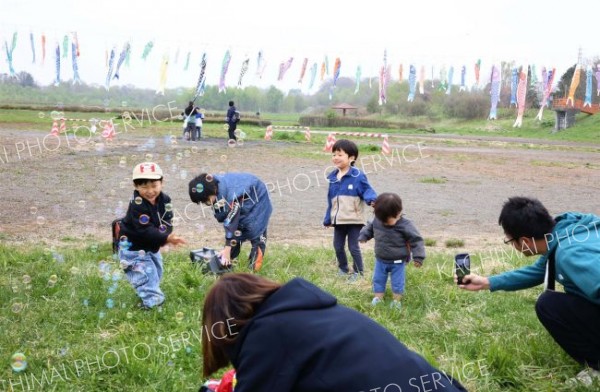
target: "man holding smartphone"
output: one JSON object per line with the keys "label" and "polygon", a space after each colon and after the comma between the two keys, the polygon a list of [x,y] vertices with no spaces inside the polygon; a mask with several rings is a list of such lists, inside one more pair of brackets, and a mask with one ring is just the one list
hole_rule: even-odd
{"label": "man holding smartphone", "polygon": [[[574,359],[586,367],[573,379],[586,385],[600,382],[600,217],[592,214],[584,214],[576,212],[567,212],[553,218],[541,202],[536,199],[521,197],[512,197],[504,204],[498,220],[506,235],[505,244],[510,244],[526,256],[541,255],[534,264],[493,276],[485,277],[472,274],[466,275],[459,287],[466,290],[475,291],[486,289],[512,291],[529,288],[545,282],[546,289],[536,302],[536,312],[539,320],[558,344]],[[554,291],[554,280],[562,284],[565,292]]]}

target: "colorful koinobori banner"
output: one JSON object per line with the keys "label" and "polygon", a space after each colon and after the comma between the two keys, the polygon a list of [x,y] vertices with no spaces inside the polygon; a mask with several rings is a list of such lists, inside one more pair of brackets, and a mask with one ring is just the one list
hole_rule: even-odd
{"label": "colorful koinobori banner", "polygon": [[[193,90],[194,100],[203,94],[206,85],[217,85],[220,92],[226,93],[228,87],[242,88],[253,83],[250,78],[275,85],[282,85],[286,79],[295,81],[294,86],[309,92],[314,89],[318,69],[321,83],[329,88],[329,99],[333,98],[336,84],[341,76],[355,81],[355,95],[359,91],[365,68],[363,64],[343,68],[344,59],[337,56],[330,72],[329,55],[302,56],[303,60],[294,62],[294,56],[271,58],[259,47],[252,56],[248,51],[231,47],[213,50],[212,58],[207,54],[207,50],[175,45],[165,46],[154,40],[143,40],[135,42],[130,39],[102,48],[88,46],[80,51],[80,40],[76,31],[57,35],[50,41],[44,32],[24,34],[16,32],[1,38],[4,49],[3,62],[0,62],[0,72],[12,76],[22,71],[30,72],[36,78],[36,72],[49,72],[53,66],[54,74],[52,80],[53,84],[91,82],[87,75],[94,74],[95,83],[100,67],[105,69],[102,85],[108,90],[115,84],[131,84],[130,80],[139,73],[154,74],[157,95],[164,93],[169,77],[188,74],[189,88]],[[501,83],[511,85],[511,106],[516,106],[520,113],[514,126],[520,125],[527,84],[539,89],[545,107],[554,82],[558,80],[555,69],[542,67],[538,75],[535,65],[526,65],[512,69],[512,81],[502,81],[499,64],[487,63],[475,57],[471,64],[431,66],[431,87],[451,95],[455,68],[460,70],[459,92],[475,89],[490,88],[490,119],[495,119]],[[426,65],[407,62],[401,62],[393,67],[398,70],[398,82],[408,82],[409,88],[407,101],[413,101],[417,93],[417,79],[419,87],[418,94],[425,94]],[[387,100],[387,88],[392,82],[392,65],[387,50],[383,49],[380,65],[369,79],[369,87],[374,77],[378,82],[378,101],[382,106]],[[586,103],[591,104],[592,77],[596,78],[597,86],[600,86],[600,68],[594,73],[592,68],[583,69],[578,65],[574,78],[575,82],[585,78],[586,86]],[[46,51],[54,52],[54,62],[46,62]],[[84,56],[90,56],[92,66],[83,67]],[[187,53],[185,61],[178,62],[180,51]],[[209,69],[219,70],[219,77],[211,76]],[[238,77],[230,75],[232,69],[239,69]],[[575,91],[577,83],[573,83],[570,91]],[[29,64],[21,69],[16,64]],[[365,63],[378,61],[366,58]],[[569,99],[575,99],[570,92]],[[300,70],[293,69],[295,64]]]}

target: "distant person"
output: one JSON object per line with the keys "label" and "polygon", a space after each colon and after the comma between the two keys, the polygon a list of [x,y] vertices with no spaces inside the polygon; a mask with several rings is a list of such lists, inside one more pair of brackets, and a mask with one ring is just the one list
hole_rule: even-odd
{"label": "distant person", "polygon": [[251,270],[258,271],[262,267],[264,254],[266,250],[267,230],[272,210],[272,206],[267,188],[264,182],[254,175],[249,173],[226,173],[221,175],[202,173],[189,182],[189,195],[192,202],[211,206],[216,220],[222,223],[225,230],[225,246],[221,255],[222,265],[227,266],[231,265],[231,260],[236,259],[240,253],[242,242],[250,241],[251,249],[248,261]]}
{"label": "distant person", "polygon": [[231,364],[235,370],[235,392],[264,392],[365,391],[430,391],[449,392],[466,391],[459,383],[431,365],[420,355],[410,350],[385,328],[366,316],[352,309],[338,304],[335,297],[302,278],[295,278],[283,285],[255,274],[229,273],[217,280],[207,294],[202,309],[202,338],[203,374],[206,377]]}
{"label": "distant person", "polygon": [[228,136],[229,140],[237,140],[235,133],[237,126],[238,118],[237,120],[236,114],[237,110],[234,104],[234,101],[229,101],[229,107],[227,111],[226,120],[226,121],[228,125]]}
{"label": "distant person", "polygon": [[204,115],[204,109],[199,109],[196,111],[195,118],[195,125],[196,139],[192,138],[192,140],[200,140],[202,137],[202,130]]}
{"label": "distant person", "polygon": [[388,275],[391,275],[391,284],[393,299],[389,307],[401,309],[401,301],[405,286],[405,265],[412,260],[415,267],[420,268],[425,258],[425,249],[423,239],[412,222],[402,216],[403,207],[401,197],[394,193],[382,193],[376,199],[374,205],[375,218],[360,230],[359,242],[365,242],[373,238],[375,239],[375,266],[373,274],[373,289],[374,297],[371,304],[375,306],[383,301]]}
{"label": "distant person", "polygon": [[121,222],[121,239],[118,253],[120,262],[127,278],[142,301],[141,307],[147,309],[159,306],[164,302],[165,296],[160,287],[160,283],[163,273],[163,264],[160,248],[165,245],[176,245],[185,244],[184,240],[174,235],[172,226],[173,210],[170,197],[162,192],[163,182],[163,173],[158,164],[151,162],[143,162],[134,167],[132,177],[135,190],[130,201],[127,213]]}
{"label": "distant person", "polygon": [[[584,214],[576,212],[567,212],[553,218],[543,204],[536,199],[521,197],[511,197],[504,205],[499,217],[499,223],[502,227],[506,238],[504,242],[511,245],[526,256],[541,255],[534,264],[511,271],[485,278],[474,274],[466,275],[460,288],[472,291],[487,289],[494,291],[504,290],[511,291],[529,288],[544,283],[547,289],[538,297],[535,307],[538,319],[562,349],[585,368],[570,382],[591,385],[594,379],[600,386],[600,217],[592,214]],[[565,292],[554,291],[555,280],[562,284]]]}
{"label": "distant person", "polygon": [[196,133],[196,119],[198,114],[200,114],[198,107],[194,106],[194,104],[191,100],[188,105],[184,110],[182,114],[184,118],[184,140],[190,140],[195,141],[199,139]]}
{"label": "distant person", "polygon": [[[329,184],[327,199],[327,207],[323,223],[325,227],[334,227],[334,234],[333,243],[338,264],[338,275],[343,276],[348,276],[351,281],[363,276],[364,269],[361,251],[358,240],[360,231],[366,222],[364,214],[365,204],[371,205],[377,197],[376,193],[369,183],[365,174],[354,166],[359,153],[357,145],[350,140],[340,139],[332,147],[333,156],[332,161],[336,168],[327,177]],[[346,238],[348,243],[348,247],[353,259],[353,270],[350,274],[345,248]]]}

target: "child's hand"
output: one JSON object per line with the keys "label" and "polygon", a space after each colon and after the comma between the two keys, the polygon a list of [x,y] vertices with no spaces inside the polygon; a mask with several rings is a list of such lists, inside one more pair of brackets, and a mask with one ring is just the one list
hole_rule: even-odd
{"label": "child's hand", "polygon": [[187,243],[183,238],[175,236],[174,234],[170,234],[167,238],[167,239],[166,243],[169,244],[176,245],[174,246],[185,244]]}
{"label": "child's hand", "polygon": [[413,262],[415,267],[417,268],[421,268],[422,266],[422,262],[420,261],[414,260]]}

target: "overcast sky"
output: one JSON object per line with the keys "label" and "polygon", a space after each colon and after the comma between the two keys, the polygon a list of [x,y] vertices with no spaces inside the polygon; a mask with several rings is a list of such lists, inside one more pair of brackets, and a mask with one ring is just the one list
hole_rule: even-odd
{"label": "overcast sky", "polygon": [[[115,46],[117,59],[125,42],[129,40],[132,50],[130,67],[121,66],[121,79],[112,81],[111,85],[128,84],[157,89],[159,84],[162,55],[169,56],[166,88],[196,86],[202,52],[208,55],[207,84],[218,85],[224,53],[229,49],[232,56],[226,80],[229,89],[237,84],[243,59],[250,57],[250,67],[244,78],[244,85],[275,86],[284,88],[297,86],[303,59],[307,56],[309,66],[318,63],[317,89],[321,64],[327,55],[331,78],[335,58],[341,58],[341,77],[355,78],[357,65],[361,65],[363,77],[376,76],[386,50],[393,80],[398,80],[400,63],[404,69],[403,78],[407,78],[409,65],[425,66],[430,80],[432,67],[437,78],[441,68],[454,67],[454,85],[460,82],[460,68],[466,64],[468,85],[473,83],[473,64],[481,58],[482,77],[499,61],[514,61],[518,64],[535,65],[539,74],[542,67],[555,67],[560,74],[576,62],[580,47],[585,60],[600,56],[600,44],[595,24],[600,11],[600,0],[581,0],[571,3],[555,0],[505,0],[490,2],[477,0],[353,1],[305,0],[301,1],[247,0],[206,1],[78,0],[0,0],[0,42],[2,46],[0,74],[9,71],[4,42],[11,43],[13,32],[18,31],[18,41],[13,57],[15,72],[28,71],[42,84],[50,84],[55,78],[55,46],[59,42],[61,49],[64,35],[76,30],[80,44],[79,73],[84,82],[104,84],[107,73],[105,53]],[[61,80],[73,78],[71,53],[67,59],[61,59]],[[260,49],[264,52],[267,64],[261,80],[256,75],[256,59]],[[282,83],[277,81],[279,65],[291,57],[295,58]],[[154,46],[145,62],[141,57],[147,41],[153,41]],[[35,35],[36,64],[32,64],[30,33]],[[42,66],[41,33],[46,35],[46,59]],[[189,69],[183,71],[188,50],[191,54]],[[308,71],[301,88],[308,91]]]}

